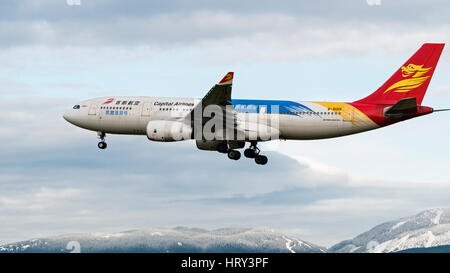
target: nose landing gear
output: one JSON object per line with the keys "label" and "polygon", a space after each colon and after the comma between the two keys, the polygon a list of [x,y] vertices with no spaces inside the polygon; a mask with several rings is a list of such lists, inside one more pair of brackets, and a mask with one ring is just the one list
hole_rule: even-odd
{"label": "nose landing gear", "polygon": [[98,144],[98,148],[103,150],[107,148],[107,143],[105,141],[106,134],[102,132],[98,132],[98,136],[101,141]]}
{"label": "nose landing gear", "polygon": [[102,149],[106,149],[107,147],[107,146],[106,142],[101,141],[101,142],[98,143],[98,148]]}

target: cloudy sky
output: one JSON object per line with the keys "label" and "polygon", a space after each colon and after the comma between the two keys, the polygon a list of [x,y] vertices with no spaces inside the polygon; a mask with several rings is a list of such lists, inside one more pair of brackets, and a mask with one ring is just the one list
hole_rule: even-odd
{"label": "cloudy sky", "polygon": [[[269,158],[269,164],[263,167],[245,158],[235,162],[216,152],[197,151],[194,142],[164,144],[149,142],[145,136],[108,136],[108,150],[99,151],[95,134],[70,125],[62,119],[62,113],[78,101],[98,96],[129,95],[200,97],[228,71],[235,71],[233,98],[242,98],[353,101],[362,98],[376,89],[425,42],[450,42],[450,8],[447,0],[420,0],[373,1],[357,0],[327,1],[206,1],[131,1],[81,0],[78,6],[74,0],[0,1],[0,243],[66,233],[99,231],[108,232],[157,227],[189,226],[207,228],[265,226],[328,247],[342,240],[350,238],[382,222],[409,215],[432,207],[450,207],[449,149],[450,113],[438,113],[367,133],[329,140],[272,142],[262,146]],[[438,108],[450,108],[450,56],[445,48],[423,104]]]}

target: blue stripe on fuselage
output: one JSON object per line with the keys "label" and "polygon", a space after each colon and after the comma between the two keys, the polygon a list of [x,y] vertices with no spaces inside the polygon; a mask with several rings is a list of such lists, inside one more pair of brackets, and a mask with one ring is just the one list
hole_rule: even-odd
{"label": "blue stripe on fuselage", "polygon": [[265,106],[267,114],[273,113],[298,112],[314,112],[313,110],[306,106],[297,102],[291,101],[266,100],[252,100],[234,99],[229,102],[234,106],[236,112],[243,113],[259,113],[261,108]]}

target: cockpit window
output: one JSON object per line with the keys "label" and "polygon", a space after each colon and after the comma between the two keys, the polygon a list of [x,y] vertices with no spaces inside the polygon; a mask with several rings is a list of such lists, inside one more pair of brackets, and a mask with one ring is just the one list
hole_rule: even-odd
{"label": "cockpit window", "polygon": [[80,109],[80,105],[76,105],[72,108],[75,109]]}

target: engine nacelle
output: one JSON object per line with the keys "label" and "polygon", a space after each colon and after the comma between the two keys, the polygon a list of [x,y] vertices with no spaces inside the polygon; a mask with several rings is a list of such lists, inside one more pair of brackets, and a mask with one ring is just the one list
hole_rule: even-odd
{"label": "engine nacelle", "polygon": [[150,121],[147,125],[146,131],[148,139],[154,141],[170,142],[175,141],[179,141],[191,139],[192,130],[191,126],[188,125],[181,122],[160,120],[156,120],[154,121]]}
{"label": "engine nacelle", "polygon": [[[196,140],[196,144],[197,148],[201,150],[216,151],[218,150],[218,145],[219,145],[224,142],[221,140]],[[237,149],[244,148],[245,144],[245,142],[243,141],[228,141],[228,144],[231,149]]]}

